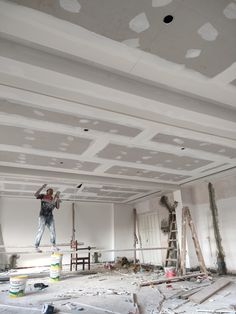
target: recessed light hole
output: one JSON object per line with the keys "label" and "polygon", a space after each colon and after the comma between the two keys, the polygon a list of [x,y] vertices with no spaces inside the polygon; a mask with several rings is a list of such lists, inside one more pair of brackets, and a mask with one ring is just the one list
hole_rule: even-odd
{"label": "recessed light hole", "polygon": [[171,23],[173,20],[173,16],[172,15],[168,15],[164,17],[163,22],[167,24]]}
{"label": "recessed light hole", "polygon": [[86,128],[83,129],[84,132],[88,132],[90,130]]}
{"label": "recessed light hole", "polygon": [[181,150],[185,150],[185,147],[181,147]]}

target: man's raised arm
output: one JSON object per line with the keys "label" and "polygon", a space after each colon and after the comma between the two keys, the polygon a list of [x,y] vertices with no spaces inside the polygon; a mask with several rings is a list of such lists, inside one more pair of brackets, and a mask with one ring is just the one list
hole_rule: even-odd
{"label": "man's raised arm", "polygon": [[47,186],[47,184],[43,184],[41,188],[37,191],[36,192],[34,195],[37,199],[38,197],[39,196],[41,191]]}

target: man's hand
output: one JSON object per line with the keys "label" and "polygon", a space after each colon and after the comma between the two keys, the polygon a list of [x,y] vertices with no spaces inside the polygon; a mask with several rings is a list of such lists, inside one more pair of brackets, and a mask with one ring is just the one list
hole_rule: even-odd
{"label": "man's hand", "polygon": [[47,185],[48,184],[43,184],[42,187],[43,190]]}
{"label": "man's hand", "polygon": [[60,191],[57,191],[54,197],[56,199],[57,197],[58,199],[60,195]]}
{"label": "man's hand", "polygon": [[55,202],[57,210],[58,209],[59,209],[61,201],[59,198],[60,194],[60,191],[57,191],[54,197]]}

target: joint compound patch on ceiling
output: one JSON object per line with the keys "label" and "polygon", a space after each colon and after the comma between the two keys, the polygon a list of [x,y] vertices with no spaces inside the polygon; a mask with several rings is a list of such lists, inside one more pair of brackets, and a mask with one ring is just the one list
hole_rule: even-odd
{"label": "joint compound patch on ceiling", "polygon": [[167,5],[171,3],[173,1],[171,0],[152,0],[152,7],[162,7]]}
{"label": "joint compound patch on ceiling", "polygon": [[201,49],[188,49],[186,53],[185,58],[194,58],[198,57],[201,53]]}
{"label": "joint compound patch on ceiling", "polygon": [[207,41],[212,41],[216,40],[217,36],[218,36],[218,32],[211,23],[205,23],[205,24],[201,26],[198,30],[198,33],[202,38],[203,39]]}
{"label": "joint compound patch on ceiling", "polygon": [[138,48],[140,45],[139,38],[135,38],[131,39],[128,39],[123,41],[122,43],[123,43],[128,46],[134,48]]}
{"label": "joint compound patch on ceiling", "polygon": [[173,141],[174,142],[180,145],[183,145],[184,144],[184,140],[183,140],[179,138],[174,138]]}
{"label": "joint compound patch on ceiling", "polygon": [[236,3],[231,2],[228,6],[227,5],[223,12],[225,16],[229,19],[236,19]]}
{"label": "joint compound patch on ceiling", "polygon": [[149,22],[145,13],[141,13],[132,19],[129,23],[129,25],[130,29],[137,33],[140,33],[148,29],[150,26]]}
{"label": "joint compound patch on ceiling", "polygon": [[76,13],[80,12],[81,6],[77,0],[59,0],[59,3],[62,8],[67,11],[72,13]]}

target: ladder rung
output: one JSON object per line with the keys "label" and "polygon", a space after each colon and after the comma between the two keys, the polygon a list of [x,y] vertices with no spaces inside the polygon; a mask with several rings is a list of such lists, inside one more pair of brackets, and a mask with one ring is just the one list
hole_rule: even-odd
{"label": "ladder rung", "polygon": [[166,261],[177,261],[177,259],[168,259],[170,258],[166,259]]}
{"label": "ladder rung", "polygon": [[178,240],[176,239],[170,239],[167,241],[172,242],[176,242]]}
{"label": "ladder rung", "polygon": [[172,250],[177,251],[177,249],[175,248],[171,248],[171,247],[166,250]]}
{"label": "ladder rung", "polygon": [[172,230],[169,232],[173,232],[171,233],[176,232],[177,232],[177,230]]}

